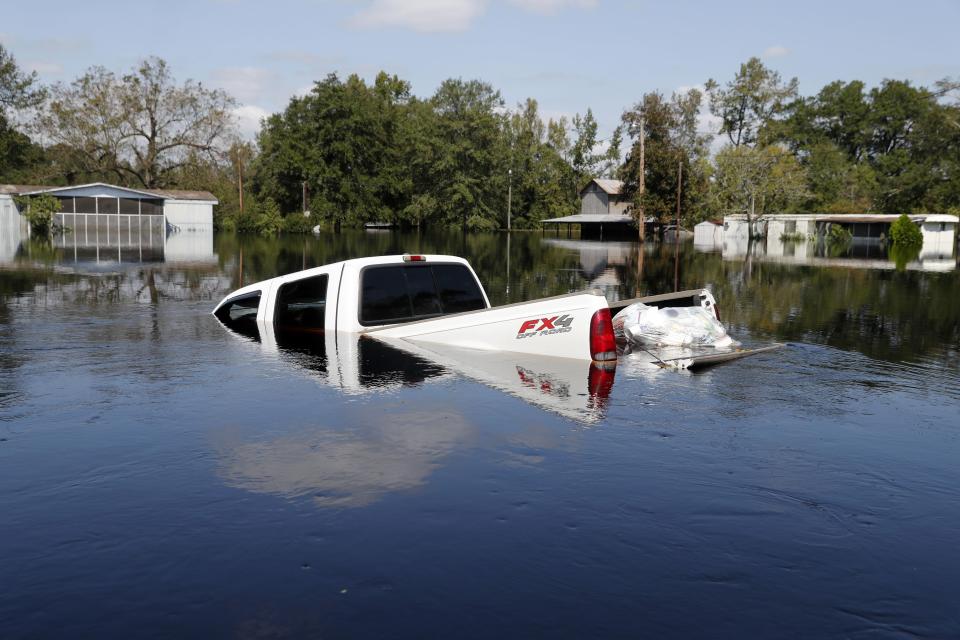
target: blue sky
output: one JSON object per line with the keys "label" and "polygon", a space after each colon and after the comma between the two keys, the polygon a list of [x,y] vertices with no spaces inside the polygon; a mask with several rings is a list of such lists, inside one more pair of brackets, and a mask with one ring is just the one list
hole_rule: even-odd
{"label": "blue sky", "polygon": [[798,76],[802,93],[811,94],[832,80],[862,79],[872,86],[889,77],[929,84],[945,76],[960,78],[960,0],[763,2],[728,0],[722,3],[603,0],[227,0],[88,2],[16,2],[4,7],[0,39],[24,67],[35,69],[44,82],[69,81],[94,64],[124,72],[147,54],[166,58],[179,79],[191,78],[231,91],[244,106],[237,112],[249,132],[260,115],[281,110],[293,94],[303,92],[329,72],[357,73],[370,79],[380,68],[411,81],[415,95],[428,96],[447,77],[481,78],[500,90],[509,106],[530,96],[538,100],[544,116],[572,115],[592,107],[605,136],[617,123],[621,112],[649,90],[671,91],[701,84],[709,77],[726,82],[746,58],[757,55],[786,78]]}

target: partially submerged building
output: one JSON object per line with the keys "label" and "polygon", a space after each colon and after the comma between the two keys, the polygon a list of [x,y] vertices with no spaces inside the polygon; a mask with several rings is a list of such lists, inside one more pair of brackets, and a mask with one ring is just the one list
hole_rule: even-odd
{"label": "partially submerged building", "polygon": [[631,203],[622,197],[623,181],[597,178],[590,181],[580,192],[581,205],[580,213],[568,216],[547,219],[543,221],[544,225],[554,224],[558,232],[561,225],[567,225],[568,236],[573,225],[579,225],[581,238],[623,237],[636,235],[636,226],[631,210]]}
{"label": "partially submerged building", "polygon": [[213,224],[213,206],[219,202],[210,192],[160,189],[137,189],[102,183],[70,186],[0,185],[0,256],[12,256],[23,241],[30,237],[30,227],[18,202],[19,197],[48,195],[57,199],[60,206],[54,217],[54,222],[60,231],[53,240],[56,247],[72,248],[78,257],[87,253],[99,260],[102,252],[123,261],[125,253],[143,259],[153,259],[166,255],[167,237],[180,232],[203,236],[203,245],[212,244]]}
{"label": "partially submerged building", "polygon": [[[754,217],[751,221],[745,214],[725,216],[723,222],[724,240],[748,239],[752,236],[757,237],[797,239],[812,238],[822,238],[836,226],[848,231],[854,244],[877,244],[890,237],[890,227],[900,216],[896,214],[771,214]],[[918,226],[923,234],[923,252],[952,255],[960,218],[954,215],[942,214],[914,214],[907,217]]]}
{"label": "partially submerged building", "polygon": [[718,246],[722,244],[723,236],[723,222],[716,220],[704,220],[694,226],[694,244],[705,246]]}

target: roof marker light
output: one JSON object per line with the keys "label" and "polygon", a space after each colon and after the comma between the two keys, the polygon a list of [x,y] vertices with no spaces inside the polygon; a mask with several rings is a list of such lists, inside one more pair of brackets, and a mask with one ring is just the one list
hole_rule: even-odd
{"label": "roof marker light", "polygon": [[422,255],[417,255],[405,254],[402,256],[404,262],[426,262],[426,256]]}

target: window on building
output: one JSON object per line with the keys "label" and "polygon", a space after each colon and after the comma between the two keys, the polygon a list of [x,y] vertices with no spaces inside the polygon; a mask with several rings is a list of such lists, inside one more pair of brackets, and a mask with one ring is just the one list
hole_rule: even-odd
{"label": "window on building", "polygon": [[141,212],[142,215],[159,215],[163,214],[163,201],[143,200],[140,202]]}
{"label": "window on building", "polygon": [[797,224],[796,221],[786,221],[784,224],[784,232],[790,234],[796,233],[796,228]]}
{"label": "window on building", "polygon": [[139,215],[139,199],[121,198],[119,201],[119,213],[127,215]]}
{"label": "window on building", "polygon": [[101,197],[97,199],[97,209],[100,214],[118,214],[118,198]]}
{"label": "window on building", "polygon": [[361,277],[362,295],[361,299],[360,322],[365,325],[373,325],[405,322],[452,313],[482,309],[486,306],[482,293],[472,273],[466,266],[458,264],[439,264],[435,265],[405,265],[370,267],[363,271]]}
{"label": "window on building", "polygon": [[283,284],[279,289],[276,302],[275,321],[278,325],[283,326],[323,329],[325,316],[325,304],[328,282],[328,275],[324,274]]}
{"label": "window on building", "polygon": [[96,199],[89,197],[74,197],[76,207],[75,212],[78,213],[86,213],[91,214],[97,212],[96,205]]}

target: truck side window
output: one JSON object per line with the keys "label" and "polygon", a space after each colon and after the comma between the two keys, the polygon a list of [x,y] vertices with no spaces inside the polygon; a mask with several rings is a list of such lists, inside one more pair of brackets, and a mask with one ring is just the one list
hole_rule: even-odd
{"label": "truck side window", "polygon": [[277,296],[275,315],[275,323],[281,326],[320,329],[324,329],[325,311],[325,305],[328,281],[328,275],[324,274],[286,283],[280,286]]}
{"label": "truck side window", "polygon": [[255,291],[238,296],[224,303],[216,312],[216,317],[227,326],[231,326],[255,322],[258,309],[261,298],[261,291]]}
{"label": "truck side window", "polygon": [[405,322],[447,314],[482,309],[486,306],[481,290],[470,270],[459,264],[371,266],[363,270],[361,278],[362,292],[360,315],[360,324],[371,325]]}

